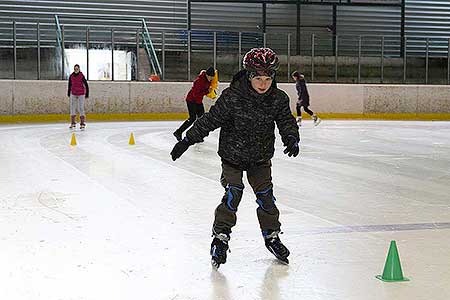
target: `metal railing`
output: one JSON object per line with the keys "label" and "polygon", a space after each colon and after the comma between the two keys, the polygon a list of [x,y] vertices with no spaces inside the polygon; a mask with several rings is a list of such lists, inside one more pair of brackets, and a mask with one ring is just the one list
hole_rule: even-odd
{"label": "metal railing", "polygon": [[[0,64],[0,78],[32,79],[29,70],[36,65],[35,79],[64,79],[64,70],[67,70],[67,55],[62,51],[59,58],[58,49],[81,48],[86,49],[86,58],[88,67],[92,59],[88,52],[92,49],[106,49],[111,51],[110,61],[114,67],[114,51],[120,49],[135,54],[133,80],[146,79],[152,73],[158,74],[163,80],[190,80],[201,70],[211,65],[219,69],[222,82],[231,79],[232,75],[240,69],[243,55],[251,48],[264,46],[271,47],[280,55],[282,64],[279,72],[278,81],[291,81],[289,74],[295,69],[300,69],[311,82],[374,83],[403,83],[450,84],[450,38],[428,38],[408,36],[403,40],[405,47],[401,50],[398,36],[363,36],[311,34],[301,36],[301,55],[291,55],[296,52],[295,34],[287,33],[267,33],[220,31],[215,32],[200,30],[192,30],[152,31],[143,20],[142,27],[131,30],[97,28],[93,26],[63,26],[55,16],[56,32],[53,24],[38,24],[10,22],[10,34],[0,37],[0,51],[4,51],[12,55],[2,55],[3,59]],[[142,45],[149,59],[148,63],[139,59],[139,50]],[[49,64],[56,64],[58,73],[47,74]],[[48,31],[53,25],[53,44],[51,35]],[[24,60],[24,51],[32,53]],[[43,57],[42,52],[55,49]],[[6,62],[4,57],[10,57]],[[140,73],[146,74],[139,77]]]}

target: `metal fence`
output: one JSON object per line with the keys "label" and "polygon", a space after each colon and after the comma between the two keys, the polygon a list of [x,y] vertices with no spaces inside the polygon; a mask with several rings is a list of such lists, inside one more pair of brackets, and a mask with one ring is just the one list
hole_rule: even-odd
{"label": "metal fence", "polygon": [[[450,38],[427,38],[407,36],[404,41],[404,51],[401,51],[399,36],[301,35],[301,55],[292,55],[296,49],[293,40],[293,35],[289,33],[269,33],[222,31],[213,32],[204,30],[172,30],[170,31],[149,32],[160,63],[163,80],[191,80],[200,70],[212,65],[220,70],[222,80],[230,79],[241,66],[241,60],[246,51],[254,47],[270,46],[280,55],[282,63],[278,78],[279,81],[289,81],[291,71],[299,69],[313,82],[386,83],[450,84]],[[64,49],[84,49],[86,53],[86,65],[90,64],[90,49],[105,49],[112,52],[108,60],[114,70],[114,51],[123,50],[133,54],[133,80],[143,79],[140,73],[153,73],[149,64],[142,47],[141,29],[110,29],[81,26],[62,26],[59,34],[55,24],[23,23],[12,22],[10,35],[3,34],[0,43],[0,78],[19,79],[66,79],[69,66],[64,62],[65,58],[64,51],[58,55],[58,44]],[[54,27],[54,35],[47,30],[42,35],[41,26],[48,28]],[[89,66],[87,72],[89,77]]]}

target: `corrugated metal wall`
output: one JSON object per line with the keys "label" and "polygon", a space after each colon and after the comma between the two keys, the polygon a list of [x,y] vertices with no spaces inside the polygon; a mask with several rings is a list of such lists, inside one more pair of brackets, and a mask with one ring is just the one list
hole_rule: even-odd
{"label": "corrugated metal wall", "polygon": [[406,0],[406,37],[412,37],[407,43],[408,54],[423,55],[426,48],[425,39],[429,38],[429,44],[430,56],[445,56],[447,52],[450,35],[450,0]]}
{"label": "corrugated metal wall", "polygon": [[0,42],[6,43],[11,35],[11,20],[17,20],[18,45],[35,41],[36,37],[35,27],[38,20],[41,24],[42,43],[53,44],[55,39],[55,26],[54,17],[56,13],[65,27],[65,39],[69,42],[84,42],[85,38],[83,33],[88,24],[92,30],[91,34],[92,40],[108,42],[109,37],[108,33],[112,27],[117,31],[116,39],[125,43],[134,42],[136,29],[141,27],[141,20],[145,18],[150,31],[159,31],[167,29],[178,30],[186,28],[186,1],[172,0],[149,1],[145,0],[106,0],[102,1],[84,0],[59,1],[53,0],[0,0]]}
{"label": "corrugated metal wall", "polygon": [[[139,19],[145,18],[155,41],[156,47],[160,47],[160,31],[167,31],[168,49],[186,49],[187,0],[152,1],[148,0],[107,0],[103,1],[83,0],[58,1],[52,0],[1,0],[0,5],[0,44],[11,45],[11,20],[17,20],[18,45],[32,44],[36,37],[35,24],[38,19],[41,23],[43,43],[54,44],[54,15],[58,14],[65,25],[66,41],[73,42],[84,42],[83,31],[88,24],[92,29],[91,38],[105,43],[109,41],[108,31],[112,28],[117,29],[116,39],[125,43],[133,43],[136,29],[140,27]],[[379,55],[381,40],[380,36],[386,36],[386,54],[396,56],[400,55],[400,7],[389,7],[337,6],[337,26],[339,53],[343,55],[355,55],[357,50],[358,36],[362,36],[363,55]],[[291,33],[291,50],[294,54],[299,43],[301,54],[308,55],[311,51],[311,33],[316,35],[316,54],[332,54],[333,46],[331,33],[326,30],[326,26],[332,24],[332,6],[320,5],[301,5],[301,36],[299,41],[296,40],[296,6],[284,4],[275,5],[267,4],[267,44],[281,52],[287,52],[287,34]],[[212,30],[232,32],[252,32],[252,34],[244,34],[244,45],[262,44],[262,4],[192,3],[193,50],[211,49]],[[445,55],[450,34],[450,1],[436,0],[406,0],[406,30],[408,55],[423,55],[425,48],[425,39],[429,37],[431,55],[440,56]],[[237,48],[237,34],[219,34],[219,50],[233,49]],[[210,32],[201,34],[202,29]]]}

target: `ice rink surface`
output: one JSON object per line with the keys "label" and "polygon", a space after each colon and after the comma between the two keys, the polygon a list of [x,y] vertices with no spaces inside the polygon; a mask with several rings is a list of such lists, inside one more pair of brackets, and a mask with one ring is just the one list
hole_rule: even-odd
{"label": "ice rink surface", "polygon": [[[34,125],[0,125],[0,300],[128,300],[153,299],[157,300],[216,299],[387,300],[450,300],[450,122],[324,121],[315,129],[309,121],[301,128],[302,154],[294,159],[283,154],[279,137],[273,164],[274,191],[281,214],[283,234],[280,239],[291,249],[290,266],[279,264],[264,246],[257,222],[255,197],[247,183],[238,214],[238,223],[233,231],[227,263],[217,271],[211,268],[209,252],[213,213],[223,194],[219,181],[220,161],[216,153],[218,130],[201,145],[193,147],[178,161],[172,163],[169,153],[176,140],[171,134],[179,122],[89,123],[86,132],[76,131],[78,146],[70,146],[70,132],[67,124]],[[390,240],[396,239],[404,274],[411,282],[385,283],[374,278],[382,273]],[[127,145],[131,131],[135,136],[136,146]]]}

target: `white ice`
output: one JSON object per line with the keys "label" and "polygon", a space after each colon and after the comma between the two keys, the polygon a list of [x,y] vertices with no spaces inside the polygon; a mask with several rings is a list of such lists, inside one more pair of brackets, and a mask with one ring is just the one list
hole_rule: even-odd
{"label": "white ice", "polygon": [[[0,125],[0,300],[139,300],[230,299],[373,300],[450,299],[450,122],[325,121],[317,127],[306,121],[302,130],[302,154],[296,159],[285,157],[279,137],[273,162],[273,182],[284,233],[280,238],[291,249],[290,266],[279,264],[264,246],[257,222],[255,198],[247,184],[238,214],[238,223],[233,231],[227,263],[215,271],[210,264],[209,251],[214,210],[224,193],[219,183],[220,161],[216,153],[218,134],[217,130],[198,147],[193,147],[178,161],[172,163],[169,153],[175,142],[172,132],[180,122],[89,123],[86,132],[76,132],[78,146],[71,147],[68,124],[28,125]],[[374,278],[382,273],[390,240],[396,239],[404,274],[411,282],[385,283]],[[136,146],[127,145],[131,131],[135,136]]]}

